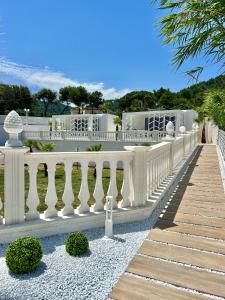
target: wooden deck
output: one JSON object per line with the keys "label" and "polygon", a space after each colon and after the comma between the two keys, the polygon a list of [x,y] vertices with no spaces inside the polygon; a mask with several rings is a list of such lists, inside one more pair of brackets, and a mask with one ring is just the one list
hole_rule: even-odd
{"label": "wooden deck", "polygon": [[158,221],[153,230],[150,231],[148,236],[135,256],[129,264],[125,272],[121,277],[113,289],[109,297],[116,300],[172,300],[211,299],[215,296],[220,297],[218,299],[225,299],[225,199],[224,192],[216,149],[214,145],[205,145],[199,149],[199,153],[191,164],[186,174],[180,183],[173,197],[165,211]]}

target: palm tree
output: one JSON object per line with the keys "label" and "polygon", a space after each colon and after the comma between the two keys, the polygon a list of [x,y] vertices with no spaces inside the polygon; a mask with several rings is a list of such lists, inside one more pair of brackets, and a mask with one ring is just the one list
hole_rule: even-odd
{"label": "palm tree", "polygon": [[114,119],[114,123],[117,127],[117,132],[118,130],[118,126],[121,126],[122,128],[122,121],[120,117],[118,116],[117,115]]}
{"label": "palm tree", "polygon": [[79,111],[82,115],[85,110],[85,108],[89,105],[85,103],[83,101],[79,106]]}
{"label": "palm tree", "polygon": [[[102,144],[95,144],[93,145],[89,146],[91,147],[86,148],[86,151],[91,152],[97,152],[102,150]],[[93,174],[96,179],[97,172],[96,174],[96,167],[94,168],[94,172]]]}

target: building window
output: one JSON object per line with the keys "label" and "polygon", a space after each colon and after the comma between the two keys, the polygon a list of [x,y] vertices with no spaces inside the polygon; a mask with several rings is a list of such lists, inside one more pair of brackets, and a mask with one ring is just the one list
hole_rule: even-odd
{"label": "building window", "polygon": [[97,117],[93,117],[93,131],[99,131],[100,127],[99,129],[100,126],[99,125],[99,118]]}
{"label": "building window", "polygon": [[176,118],[174,114],[167,114],[165,115],[159,114],[155,115],[154,115],[145,118],[145,130],[154,131],[154,130],[161,131],[166,131],[166,126],[169,121],[171,121],[174,125],[175,129],[176,127]]}

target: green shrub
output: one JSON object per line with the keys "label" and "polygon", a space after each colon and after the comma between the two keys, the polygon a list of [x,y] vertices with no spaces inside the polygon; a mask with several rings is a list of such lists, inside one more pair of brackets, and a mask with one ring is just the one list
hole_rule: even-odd
{"label": "green shrub", "polygon": [[89,247],[88,239],[86,237],[83,233],[79,232],[75,232],[75,233],[70,234],[66,242],[66,250],[69,254],[74,256],[79,255],[86,253]]}
{"label": "green shrub", "polygon": [[19,238],[12,242],[8,247],[6,251],[6,263],[11,272],[18,274],[26,273],[30,273],[34,271],[38,266],[41,260],[43,254],[41,245],[39,241],[39,240],[34,237],[22,237],[24,238]]}

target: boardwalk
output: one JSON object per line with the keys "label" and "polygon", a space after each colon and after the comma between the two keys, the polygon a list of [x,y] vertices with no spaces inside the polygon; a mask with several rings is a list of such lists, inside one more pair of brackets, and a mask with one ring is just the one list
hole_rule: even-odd
{"label": "boardwalk", "polygon": [[212,296],[216,299],[225,299],[225,199],[217,155],[216,147],[212,145],[205,145],[199,152],[195,159],[190,166],[185,176],[179,185],[173,197],[166,210],[156,224],[154,229],[150,231],[148,236],[120,279],[113,289],[110,298],[117,300],[142,300],[146,299],[155,300],[171,300],[212,299]]}

